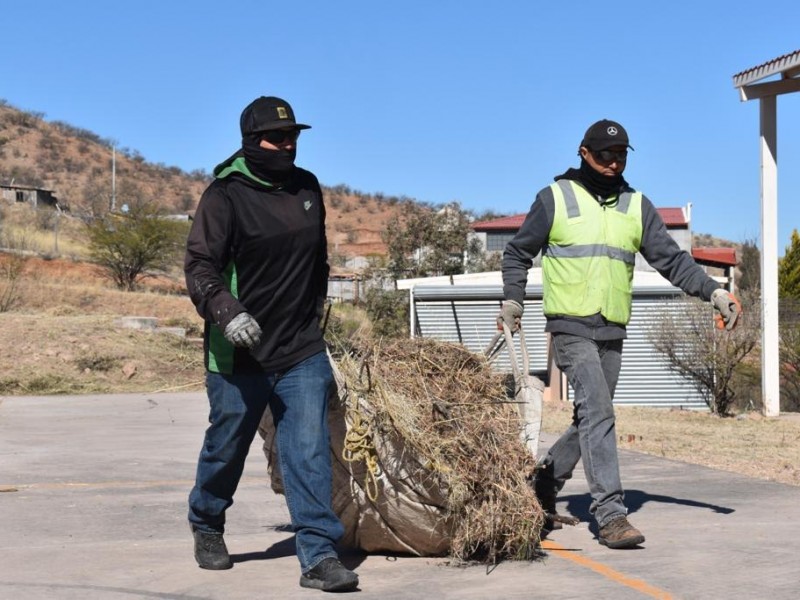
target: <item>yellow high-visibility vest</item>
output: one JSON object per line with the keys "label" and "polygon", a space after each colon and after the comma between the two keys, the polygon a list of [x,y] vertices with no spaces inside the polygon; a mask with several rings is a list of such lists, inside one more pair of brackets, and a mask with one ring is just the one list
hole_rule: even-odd
{"label": "yellow high-visibility vest", "polygon": [[632,282],[636,253],[640,248],[642,233],[641,212],[642,194],[638,192],[620,194],[615,200],[602,205],[587,191],[574,181],[560,180],[550,186],[555,200],[554,220],[542,258],[543,278],[543,306],[545,315],[589,316],[600,313],[609,321],[625,325],[630,321],[632,296]]}

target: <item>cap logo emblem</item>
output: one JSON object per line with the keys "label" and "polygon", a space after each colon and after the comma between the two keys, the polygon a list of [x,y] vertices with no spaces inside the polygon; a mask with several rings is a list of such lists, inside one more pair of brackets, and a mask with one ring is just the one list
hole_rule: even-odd
{"label": "cap logo emblem", "polygon": [[288,118],[288,114],[286,108],[282,106],[277,106],[279,107],[276,107],[277,112],[280,119],[286,119]]}
{"label": "cap logo emblem", "polygon": [[616,136],[618,132],[617,128],[613,126],[609,126],[607,130],[608,135],[612,136]]}

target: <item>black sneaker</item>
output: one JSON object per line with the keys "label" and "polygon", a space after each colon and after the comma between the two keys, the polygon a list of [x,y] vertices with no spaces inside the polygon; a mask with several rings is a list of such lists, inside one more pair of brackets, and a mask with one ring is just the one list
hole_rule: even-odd
{"label": "black sneaker", "polygon": [[221,533],[208,533],[197,530],[193,530],[194,542],[194,555],[198,565],[202,568],[212,570],[220,570],[229,569],[233,566],[225,542]]}
{"label": "black sneaker", "polygon": [[343,592],[354,591],[358,585],[358,575],[354,572],[347,569],[337,558],[330,557],[324,559],[314,567],[301,575],[300,582],[301,587],[317,589],[328,592]]}

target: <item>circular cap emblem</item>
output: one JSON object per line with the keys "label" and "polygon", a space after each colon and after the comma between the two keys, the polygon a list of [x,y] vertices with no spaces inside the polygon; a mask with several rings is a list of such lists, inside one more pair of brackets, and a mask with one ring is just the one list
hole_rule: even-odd
{"label": "circular cap emblem", "polygon": [[608,135],[612,136],[616,136],[618,132],[617,128],[613,126],[609,126],[607,130]]}

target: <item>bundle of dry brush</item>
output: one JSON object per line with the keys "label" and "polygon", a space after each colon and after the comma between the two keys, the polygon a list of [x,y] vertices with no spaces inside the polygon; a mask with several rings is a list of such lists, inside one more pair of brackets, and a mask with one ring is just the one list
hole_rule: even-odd
{"label": "bundle of dry brush", "polygon": [[451,539],[450,555],[455,560],[493,563],[505,559],[527,560],[536,557],[544,516],[529,484],[536,460],[519,438],[521,424],[515,399],[509,393],[506,378],[492,370],[486,359],[458,345],[426,339],[401,339],[389,341],[349,341],[347,350],[334,351],[334,357],[348,388],[369,404],[370,435],[396,435],[401,437],[406,448],[413,448],[414,458],[441,487],[447,500],[442,516],[447,521]]}

